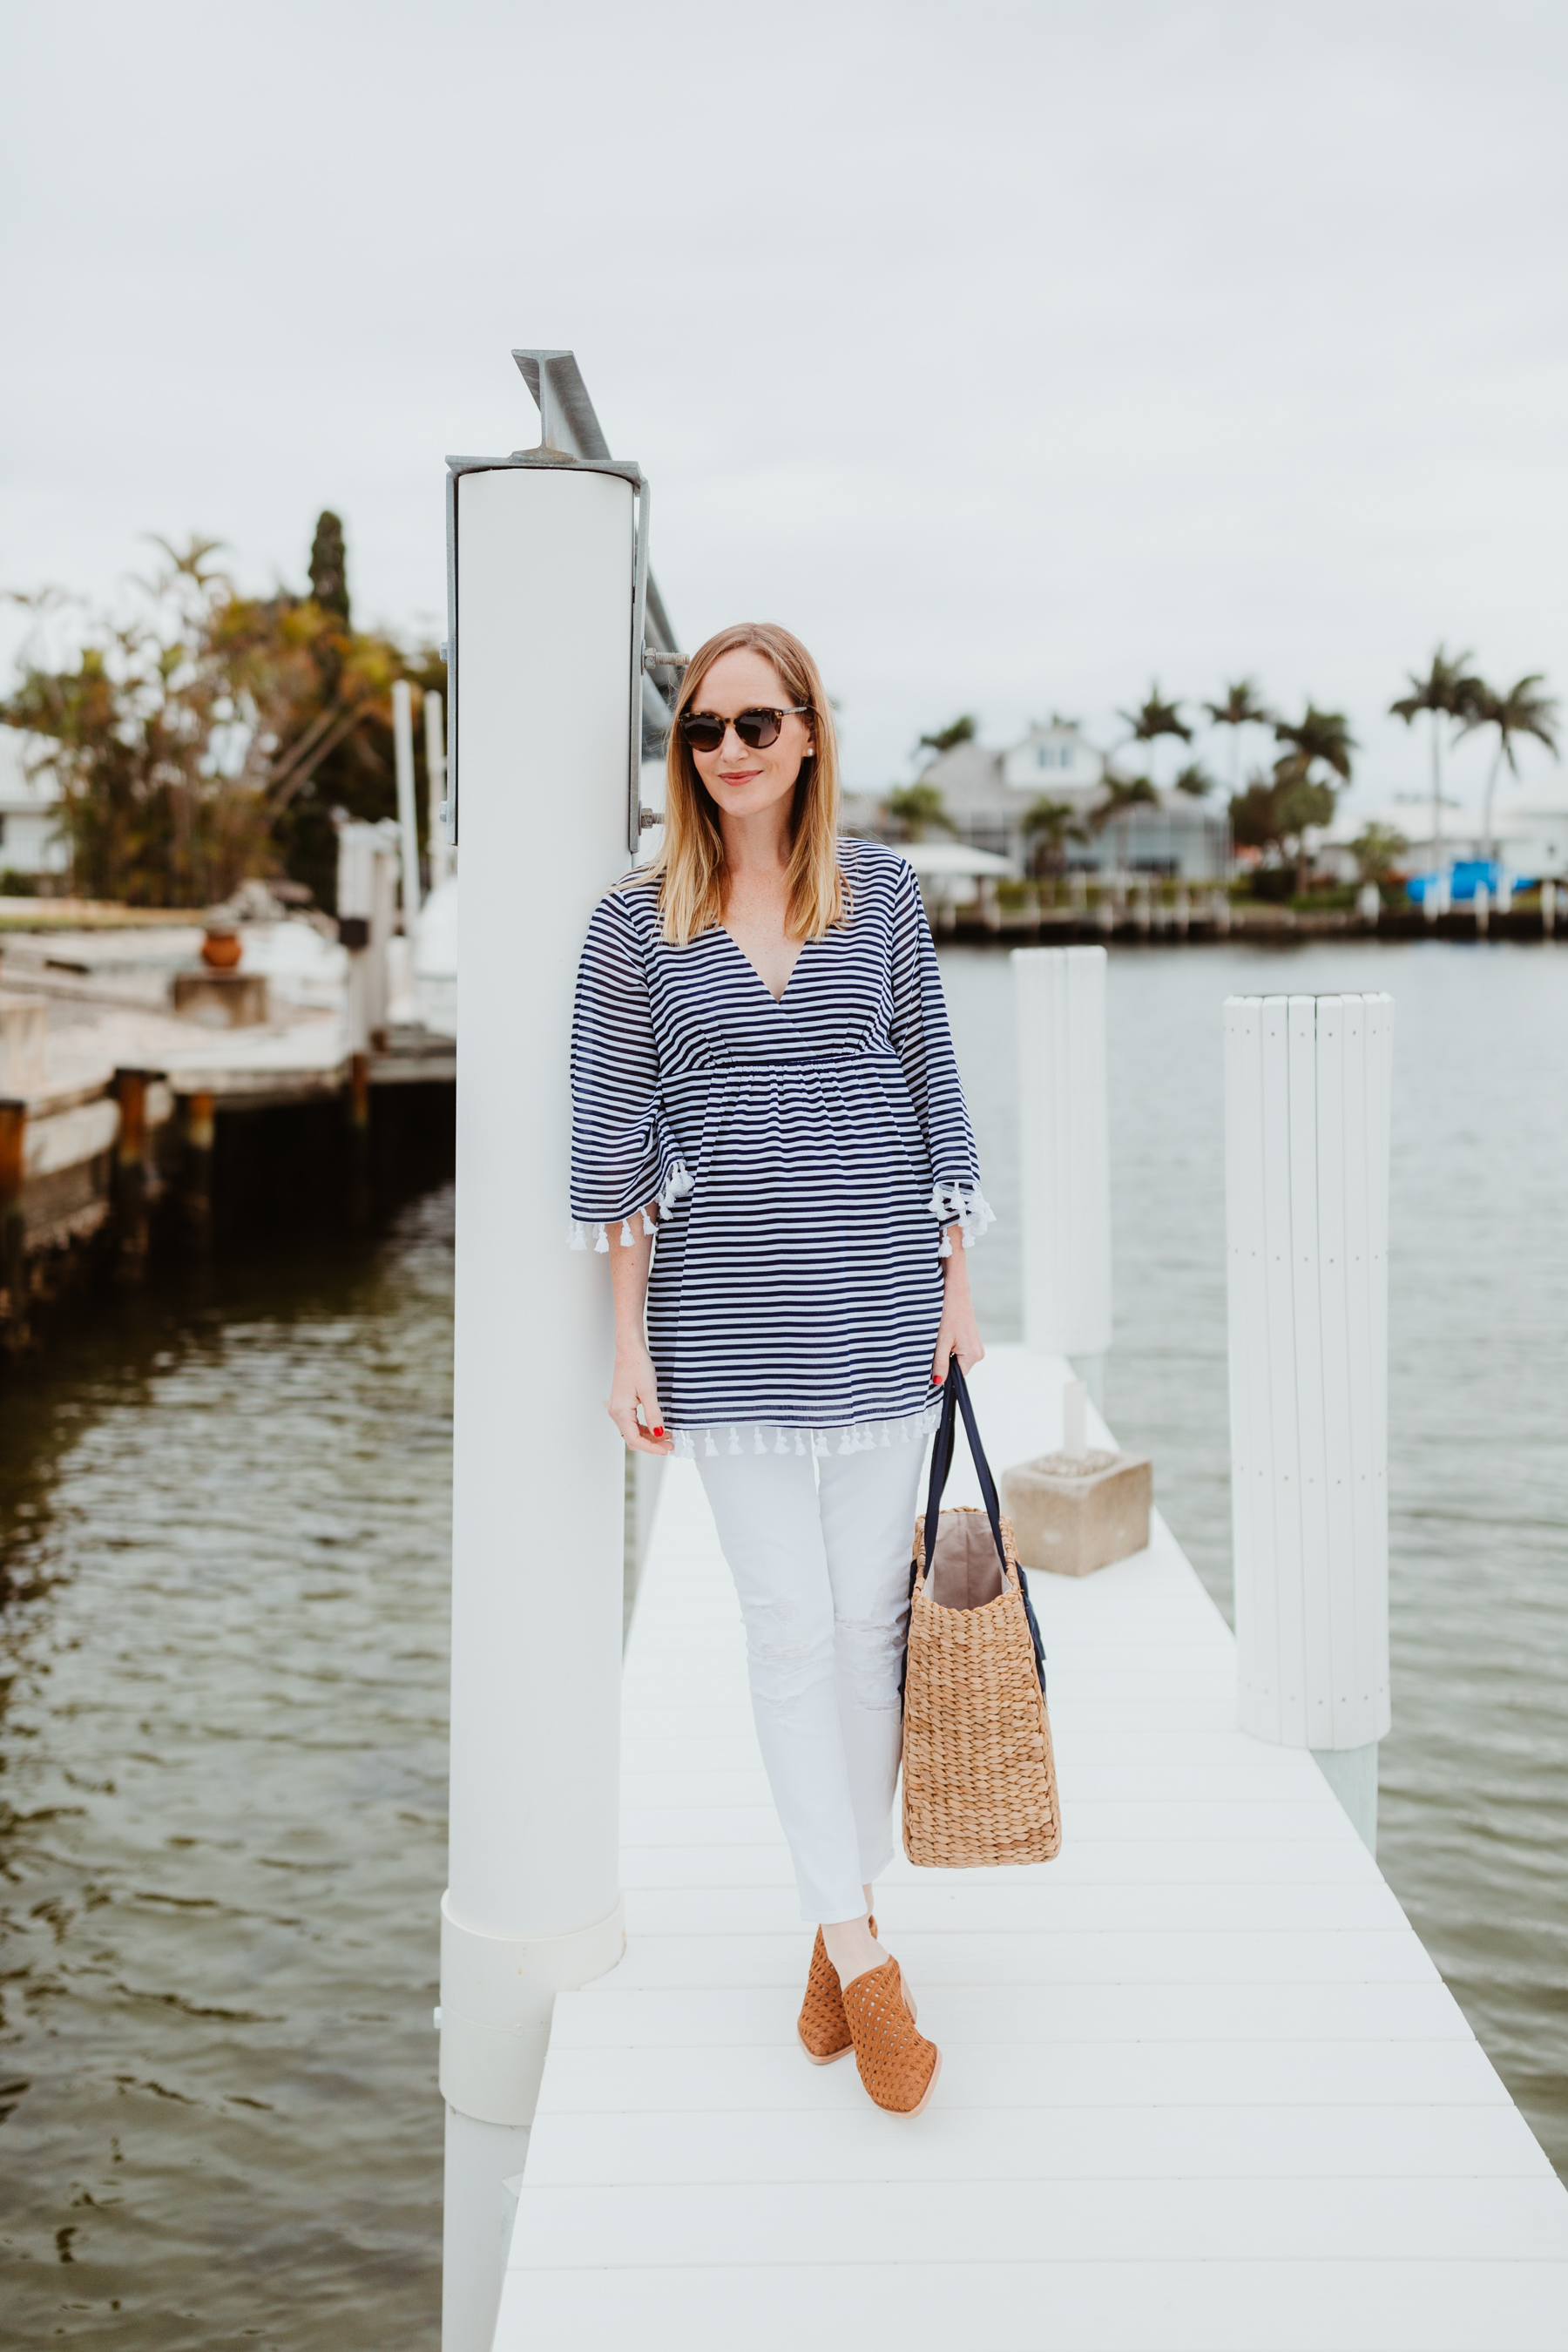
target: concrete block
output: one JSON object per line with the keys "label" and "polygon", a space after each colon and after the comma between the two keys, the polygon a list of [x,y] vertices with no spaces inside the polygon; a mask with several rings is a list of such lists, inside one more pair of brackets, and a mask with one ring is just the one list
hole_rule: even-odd
{"label": "concrete block", "polygon": [[236,970],[214,970],[204,968],[175,973],[172,988],[174,1013],[210,1027],[224,1028],[266,1024],[270,1017],[268,987],[266,976]]}
{"label": "concrete block", "polygon": [[1001,1507],[1013,1521],[1018,1559],[1024,1567],[1079,1577],[1146,1549],[1152,1494],[1151,1459],[1123,1453],[1090,1452],[1077,1459],[1058,1453],[1009,1467],[1001,1477]]}
{"label": "concrete block", "polygon": [[42,1092],[46,1084],[46,1045],[47,1024],[47,1000],[43,995],[0,990],[0,1097],[21,1098]]}

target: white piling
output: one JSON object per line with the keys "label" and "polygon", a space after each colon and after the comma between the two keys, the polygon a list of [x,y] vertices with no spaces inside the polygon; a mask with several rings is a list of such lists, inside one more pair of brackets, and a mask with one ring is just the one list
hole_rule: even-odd
{"label": "white piling", "polygon": [[1543,932],[1550,937],[1555,931],[1557,890],[1555,880],[1547,877],[1541,885],[1540,900]]}
{"label": "white piling", "polygon": [[1385,995],[1230,998],[1225,1005],[1226,1194],[1234,1561],[1241,1728],[1261,1738],[1311,1749],[1371,1848],[1375,1846],[1376,1744],[1389,1727],[1387,1553],[1387,1212],[1393,1001]]}
{"label": "white piling", "polygon": [[1100,947],[1024,949],[1013,951],[1017,1034],[1020,1190],[1025,1339],[1032,1349],[1070,1357],[1097,1389],[1111,1336],[1111,1307],[1106,1003],[1108,953]]}
{"label": "white piling", "polygon": [[394,876],[398,829],[389,821],[374,824],[349,820],[339,827],[337,894],[340,931],[348,946],[347,1049],[352,1055],[368,1052],[374,1034],[385,1027],[388,1003],[387,950],[394,926],[395,887]]}
{"label": "white piling", "polygon": [[1474,889],[1473,908],[1478,934],[1486,935],[1489,928],[1490,897],[1486,881],[1478,881]]}
{"label": "white piling", "polygon": [[393,686],[394,743],[401,852],[402,898],[404,929],[409,940],[413,939],[420,905],[420,886],[416,803],[410,684],[400,678]]}
{"label": "white piling", "polygon": [[626,866],[634,488],[621,477],[564,467],[497,467],[456,474],[453,750],[464,888],[459,1040],[449,1885],[441,1906],[441,2086],[447,2105],[443,2352],[489,2352],[501,2280],[506,2180],[523,2166],[556,1994],[613,1967],[624,1948],[617,1805],[625,1450],[603,1408],[613,1347],[606,1256],[568,1250],[569,1037],[577,958],[594,903]]}
{"label": "white piling", "polygon": [[445,797],[446,757],[443,740],[441,696],[438,692],[428,689],[423,698],[427,773],[427,847],[432,893],[447,879],[450,869],[450,856],[447,828],[441,809]]}

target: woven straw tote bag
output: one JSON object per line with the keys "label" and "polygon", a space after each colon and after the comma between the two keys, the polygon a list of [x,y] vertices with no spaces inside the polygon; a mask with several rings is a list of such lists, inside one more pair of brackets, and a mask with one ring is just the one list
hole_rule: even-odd
{"label": "woven straw tote bag", "polygon": [[[1044,1659],[1037,1623],[1015,1553],[1013,1525],[1002,1516],[961,1368],[952,1361],[933,1448],[926,1513],[916,1521],[903,1695],[903,1837],[907,1855],[917,1865],[952,1868],[1039,1863],[1056,1856],[1061,1844],[1060,1808],[1046,1698]],[[940,1508],[953,1454],[957,1412],[962,1414],[986,1508]],[[938,1530],[928,1570],[926,1531]]]}

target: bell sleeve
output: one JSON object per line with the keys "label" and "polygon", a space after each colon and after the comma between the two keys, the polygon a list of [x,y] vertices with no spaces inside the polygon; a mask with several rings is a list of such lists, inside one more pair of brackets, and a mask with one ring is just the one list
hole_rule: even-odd
{"label": "bell sleeve", "polygon": [[995,1219],[983,1194],[973,1133],[957,1067],[938,963],[913,868],[905,863],[895,894],[892,919],[892,999],[891,1042],[900,1057],[930,1156],[932,1183],[929,1210],[942,1230],[939,1255],[952,1255],[951,1226],[957,1224],[967,1250]]}
{"label": "bell sleeve", "polygon": [[573,1106],[571,1189],[571,1247],[608,1249],[607,1227],[621,1223],[623,1246],[633,1246],[638,1213],[645,1234],[655,1230],[647,1211],[656,1202],[664,1216],[691,1184],[659,1104],[658,1052],[639,941],[626,905],[611,894],[596,907],[580,960],[572,1032],[571,1073]]}

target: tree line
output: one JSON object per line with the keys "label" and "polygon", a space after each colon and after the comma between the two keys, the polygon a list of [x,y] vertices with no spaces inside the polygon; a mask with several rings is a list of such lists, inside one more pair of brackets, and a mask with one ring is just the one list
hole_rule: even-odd
{"label": "tree line", "polygon": [[[353,626],[342,522],[330,509],[317,520],[306,589],[244,596],[217,562],[217,543],[195,538],[182,548],[154,540],[162,560],[152,576],[132,583],[125,614],[95,613],[54,591],[18,598],[38,623],[12,692],[0,702],[0,720],[34,738],[30,765],[56,779],[75,891],[132,904],[200,907],[221,901],[249,876],[282,877],[330,909],[336,902],[336,825],[342,815],[375,820],[396,812],[390,689],[404,677],[419,692],[445,688],[445,667],[435,647],[406,647],[387,635]],[[64,660],[48,658],[42,642],[65,614],[75,648]],[[416,729],[416,761],[423,761],[422,730]]]}
{"label": "tree line", "polygon": [[[1220,700],[1197,703],[1211,727],[1228,729],[1237,746],[1244,726],[1268,730],[1278,749],[1274,761],[1238,782],[1235,758],[1228,809],[1234,843],[1297,870],[1298,887],[1304,888],[1308,835],[1332,823],[1339,793],[1352,780],[1356,743],[1344,713],[1320,709],[1309,698],[1299,719],[1283,718],[1265,702],[1253,677],[1226,684]],[[1484,856],[1492,856],[1494,790],[1503,763],[1517,775],[1517,745],[1530,736],[1557,755],[1558,705],[1537,671],[1500,690],[1476,673],[1470,654],[1450,656],[1439,646],[1426,676],[1408,674],[1408,691],[1391,703],[1390,713],[1412,724],[1425,714],[1431,721],[1435,839],[1440,830],[1441,764],[1445,730],[1456,740],[1481,730],[1495,734],[1483,814]],[[1195,735],[1180,702],[1163,697],[1156,681],[1139,707],[1117,713],[1129,730],[1108,759],[1100,798],[1087,812],[1047,795],[1025,812],[1021,827],[1044,871],[1060,870],[1068,845],[1126,820],[1138,805],[1157,805],[1160,796],[1151,775],[1152,748],[1163,739],[1192,748]],[[888,814],[916,835],[932,828],[954,831],[937,784],[923,779],[888,796]],[[1373,824],[1355,845],[1365,871],[1385,870],[1408,845],[1391,829]],[[941,755],[976,737],[977,719],[967,712],[943,728],[920,737],[917,748]],[[1193,759],[1173,779],[1173,790],[1200,800],[1215,790],[1215,780]],[[1123,772],[1129,752],[1144,753],[1144,773]]]}

